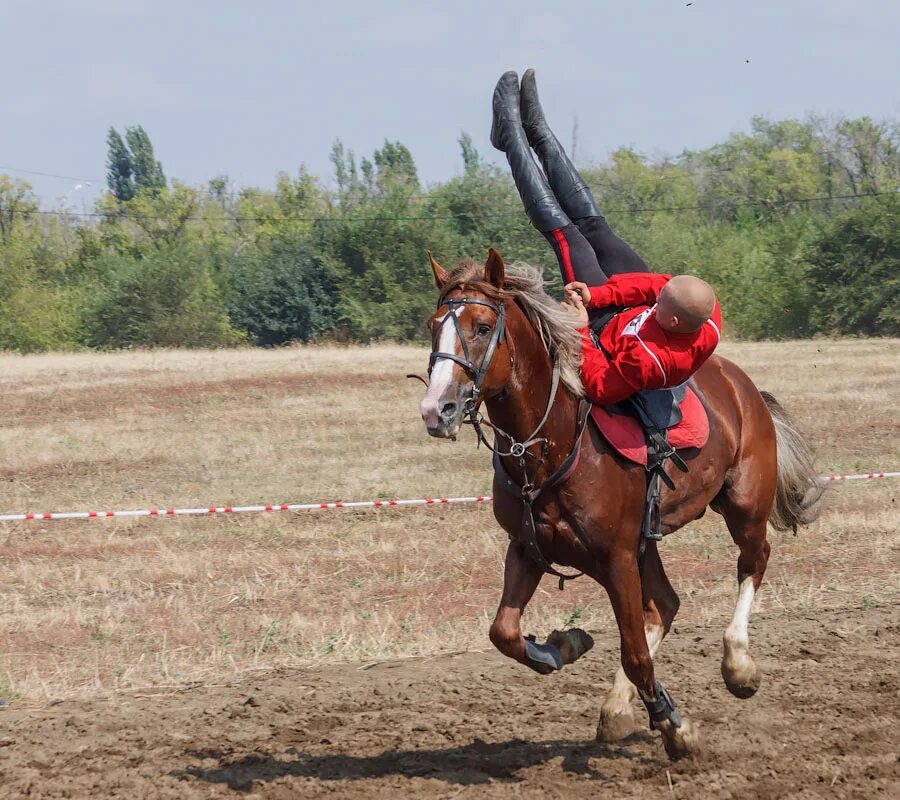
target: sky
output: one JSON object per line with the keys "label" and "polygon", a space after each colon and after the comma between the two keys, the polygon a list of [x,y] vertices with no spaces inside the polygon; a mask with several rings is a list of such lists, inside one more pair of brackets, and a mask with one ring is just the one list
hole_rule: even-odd
{"label": "sky", "polygon": [[683,0],[423,2],[166,0],[0,0],[4,78],[0,83],[0,171],[30,181],[47,208],[61,203],[85,209],[105,187],[106,132],[110,126],[144,125],[168,176],[193,185],[225,173],[237,185],[273,186],[276,172],[296,173],[301,164],[331,184],[330,148],[339,138],[361,158],[390,138],[410,147],[425,184],[449,179],[463,171],[457,138],[466,130],[485,159],[504,163],[488,142],[492,90],[502,72],[534,67],[547,117],[567,147],[577,118],[577,162],[602,163],[615,148],[626,145],[654,157],[707,146],[748,125],[752,116],[797,117],[812,112],[896,119],[900,114],[900,4],[894,0]]}

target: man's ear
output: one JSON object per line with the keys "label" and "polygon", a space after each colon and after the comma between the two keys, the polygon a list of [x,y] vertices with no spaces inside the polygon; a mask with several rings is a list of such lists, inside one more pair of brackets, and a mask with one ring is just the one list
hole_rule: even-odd
{"label": "man's ear", "polygon": [[444,286],[449,282],[449,274],[436,260],[430,251],[426,251],[432,269],[436,287],[439,291],[443,290]]}
{"label": "man's ear", "polygon": [[498,289],[502,289],[504,285],[505,275],[505,265],[502,256],[494,249],[490,247],[485,267],[485,280],[494,286]]}

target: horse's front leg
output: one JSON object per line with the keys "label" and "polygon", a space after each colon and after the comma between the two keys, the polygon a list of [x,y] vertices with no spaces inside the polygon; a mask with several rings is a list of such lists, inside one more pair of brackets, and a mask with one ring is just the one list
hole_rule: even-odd
{"label": "horse's front leg", "polygon": [[699,733],[694,725],[677,711],[673,699],[656,678],[652,656],[645,631],[641,579],[634,552],[621,551],[611,559],[605,585],[611,601],[620,633],[621,657],[622,668],[629,681],[634,685],[649,714],[651,727],[660,731],[666,751],[672,759],[697,753],[700,748]]}
{"label": "horse's front leg", "polygon": [[490,639],[500,652],[542,674],[547,674],[573,662],[590,649],[594,642],[589,635],[577,629],[562,632],[554,631],[543,645],[535,642],[533,637],[525,638],[521,630],[521,617],[543,576],[543,571],[527,554],[523,546],[513,539],[508,546],[505,562],[503,591],[499,607],[489,633]]}

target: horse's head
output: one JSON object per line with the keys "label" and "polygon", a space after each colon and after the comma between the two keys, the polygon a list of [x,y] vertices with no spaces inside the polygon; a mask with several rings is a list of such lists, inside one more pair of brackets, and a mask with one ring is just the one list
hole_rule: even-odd
{"label": "horse's head", "polygon": [[511,376],[511,362],[507,337],[507,311],[503,295],[505,267],[502,257],[491,248],[484,269],[470,265],[449,274],[429,255],[436,285],[440,292],[437,311],[429,318],[428,325],[432,335],[432,351],[429,364],[429,383],[420,408],[429,435],[441,438],[455,438],[468,411],[475,409],[482,400],[499,392],[507,385]]}

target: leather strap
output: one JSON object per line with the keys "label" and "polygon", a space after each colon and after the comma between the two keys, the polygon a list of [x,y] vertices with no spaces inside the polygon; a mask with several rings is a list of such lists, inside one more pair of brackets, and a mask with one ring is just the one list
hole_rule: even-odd
{"label": "leather strap", "polygon": [[[581,576],[584,572],[563,573],[553,567],[543,554],[538,543],[533,507],[534,503],[544,491],[565,481],[574,470],[580,455],[583,434],[589,416],[591,405],[587,399],[582,398],[578,410],[575,439],[572,450],[545,482],[537,487],[527,485],[521,486],[512,479],[502,462],[501,454],[495,450],[493,460],[495,475],[501,488],[508,494],[521,500],[523,504],[523,512],[520,527],[520,534],[516,539],[521,542],[532,559],[547,573],[559,578],[561,590],[564,586],[564,582]],[[576,529],[576,534],[583,545],[589,550],[590,545]]]}

